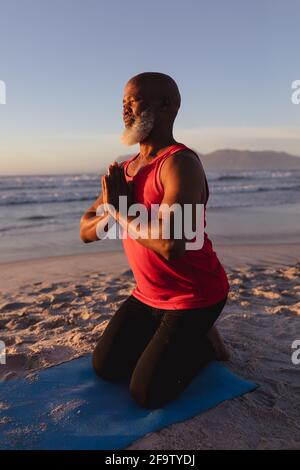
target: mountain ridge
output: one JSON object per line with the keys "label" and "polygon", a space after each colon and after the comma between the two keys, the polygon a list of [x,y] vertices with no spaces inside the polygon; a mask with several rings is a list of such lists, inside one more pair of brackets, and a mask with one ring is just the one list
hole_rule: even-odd
{"label": "mountain ridge", "polygon": [[[210,171],[232,171],[255,170],[283,170],[300,169],[300,157],[281,151],[265,150],[259,151],[245,150],[241,150],[229,148],[221,149],[208,153],[204,154],[198,151],[196,148],[190,147],[193,150],[198,154],[202,162],[204,169]],[[116,160],[118,162],[124,161],[135,155],[133,152],[132,154],[119,156]]]}

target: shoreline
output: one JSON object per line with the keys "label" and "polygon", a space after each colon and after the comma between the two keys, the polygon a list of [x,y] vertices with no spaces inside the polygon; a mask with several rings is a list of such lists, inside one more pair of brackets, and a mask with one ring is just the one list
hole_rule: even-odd
{"label": "shoreline", "polygon": [[[116,274],[122,270],[130,270],[128,262],[125,254],[123,250],[105,251],[100,251],[97,253],[81,253],[33,258],[23,260],[3,262],[0,263],[0,295],[3,291],[12,290],[23,284],[27,285],[34,282],[56,281],[69,279],[72,280],[88,273],[96,273],[104,270],[108,274]],[[250,241],[247,243],[236,244],[226,243],[221,244],[213,243],[213,248],[225,269],[230,269],[235,267],[265,265],[289,266],[300,262],[300,243],[259,243]]]}

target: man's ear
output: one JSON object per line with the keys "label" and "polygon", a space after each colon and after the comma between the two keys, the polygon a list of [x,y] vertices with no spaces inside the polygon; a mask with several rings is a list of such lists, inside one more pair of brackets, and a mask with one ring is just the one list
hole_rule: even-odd
{"label": "man's ear", "polygon": [[164,96],[162,100],[162,109],[165,110],[170,106],[170,98],[168,96]]}
{"label": "man's ear", "polygon": [[161,101],[160,107],[160,111],[164,113],[169,109],[170,103],[170,98],[168,96],[164,96]]}

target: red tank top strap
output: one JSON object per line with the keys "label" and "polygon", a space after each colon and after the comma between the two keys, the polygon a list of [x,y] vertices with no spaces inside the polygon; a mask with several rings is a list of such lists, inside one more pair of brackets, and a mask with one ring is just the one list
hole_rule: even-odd
{"label": "red tank top strap", "polygon": [[[157,162],[156,163],[155,179],[154,180],[157,187],[160,191],[163,191],[163,189],[160,178],[160,173],[161,167],[163,163],[167,158],[180,150],[184,149],[189,150],[195,154],[200,162],[201,162],[199,155],[193,150],[184,144],[178,143],[180,144],[176,144],[169,149],[166,153],[159,157]],[[205,207],[207,203],[209,198],[209,189],[207,179],[205,174],[206,195],[207,194],[205,205]]]}
{"label": "red tank top strap", "polygon": [[120,165],[118,166],[123,167],[124,171],[125,171],[125,170],[131,161],[132,161],[136,158],[137,158],[139,154],[140,153],[136,154],[126,160],[123,161],[118,164]]}
{"label": "red tank top strap", "polygon": [[163,163],[168,157],[177,152],[180,150],[186,149],[187,147],[186,145],[179,143],[180,144],[175,144],[169,148],[169,150],[165,153],[159,157],[157,159],[155,163],[155,169],[154,184],[156,185],[156,189],[160,192],[162,193],[163,189],[160,178],[160,173],[161,167]]}

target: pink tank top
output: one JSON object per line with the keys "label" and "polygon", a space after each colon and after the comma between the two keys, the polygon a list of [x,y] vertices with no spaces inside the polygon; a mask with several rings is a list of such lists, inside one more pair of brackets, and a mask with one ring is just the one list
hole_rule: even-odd
{"label": "pink tank top", "polygon": [[[127,232],[127,238],[122,239],[124,249],[126,254],[136,282],[136,286],[131,294],[144,303],[155,308],[168,310],[200,308],[212,305],[222,300],[228,293],[230,287],[226,273],[217,256],[207,235],[204,230],[204,242],[202,248],[197,250],[188,250],[177,260],[167,260],[156,252],[141,245],[138,241],[131,238]],[[160,169],[164,160],[180,150],[186,149],[191,150],[183,144],[174,144],[167,149],[165,153],[156,157],[148,164],[140,169],[135,176],[128,176],[127,169],[130,162],[137,158],[139,154],[120,164],[124,167],[126,181],[133,181],[133,186],[135,202],[144,204],[150,212],[151,204],[160,204],[163,198],[164,192],[160,177]],[[205,212],[209,194],[208,183],[205,176],[207,198],[204,208],[204,229],[206,226]]]}

